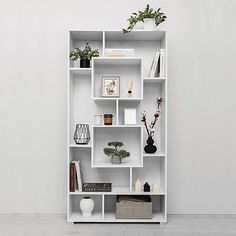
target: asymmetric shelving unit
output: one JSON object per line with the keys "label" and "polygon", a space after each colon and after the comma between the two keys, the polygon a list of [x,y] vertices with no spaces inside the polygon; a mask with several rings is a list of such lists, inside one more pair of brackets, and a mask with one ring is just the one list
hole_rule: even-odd
{"label": "asymmetric shelving unit", "polygon": [[[91,68],[79,68],[79,62],[68,61],[68,130],[67,187],[67,220],[72,223],[83,222],[128,222],[163,223],[167,222],[167,65],[165,69],[165,77],[148,78],[152,62],[157,49],[166,49],[167,56],[167,35],[165,31],[134,31],[124,35],[121,31],[78,31],[74,30],[69,32],[69,51],[76,46],[84,47],[85,42],[89,42],[92,48],[99,48],[100,57],[91,60]],[[116,195],[150,195],[153,203],[153,219],[115,219]],[[112,183],[112,192],[69,192],[69,172],[71,160],[81,160],[82,166],[83,181],[94,183],[104,182]],[[161,117],[156,127],[154,140],[158,150],[155,154],[148,154],[143,152],[147,136],[141,121],[141,112],[146,110],[149,123],[156,109],[156,97],[163,97]],[[124,141],[125,149],[131,153],[130,157],[125,159],[121,165],[112,165],[109,158],[103,152],[103,148],[107,146],[107,142],[116,140]],[[102,76],[115,75],[120,76],[120,96],[116,98],[101,97],[102,83]],[[91,140],[88,145],[76,145],[73,140],[75,126],[80,123],[90,125]],[[104,48],[134,48],[134,57],[124,58],[110,58],[104,57]],[[83,218],[79,208],[81,197],[92,196],[95,202],[95,208],[91,218]],[[140,193],[134,192],[134,183],[139,177],[143,184],[147,181],[150,185],[155,182],[160,185],[160,192]],[[113,125],[109,126],[94,126],[94,114],[113,114]],[[137,108],[137,125],[124,125],[124,108]],[[133,95],[130,99],[127,95],[126,81],[134,81]]]}

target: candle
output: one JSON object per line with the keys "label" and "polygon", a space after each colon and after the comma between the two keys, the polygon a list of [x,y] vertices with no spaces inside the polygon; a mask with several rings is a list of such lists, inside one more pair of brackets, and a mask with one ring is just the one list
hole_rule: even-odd
{"label": "candle", "polygon": [[156,183],[155,182],[152,186],[152,192],[159,192],[160,190],[160,188],[158,184]]}
{"label": "candle", "polygon": [[135,192],[142,192],[142,184],[139,178],[138,178],[135,183]]}
{"label": "candle", "polygon": [[97,125],[102,125],[102,115],[98,114],[97,114],[95,115],[94,116],[94,124]]}

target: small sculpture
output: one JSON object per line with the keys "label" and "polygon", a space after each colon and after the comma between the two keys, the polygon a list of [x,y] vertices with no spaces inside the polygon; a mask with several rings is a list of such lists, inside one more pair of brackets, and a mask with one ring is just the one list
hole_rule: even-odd
{"label": "small sculpture", "polygon": [[139,178],[138,177],[135,183],[135,192],[142,192],[142,184]]}
{"label": "small sculpture", "polygon": [[150,185],[146,182],[144,185],[144,192],[150,192]]}
{"label": "small sculpture", "polygon": [[152,188],[152,192],[159,192],[160,190],[160,188],[158,184],[157,183],[153,183]]}

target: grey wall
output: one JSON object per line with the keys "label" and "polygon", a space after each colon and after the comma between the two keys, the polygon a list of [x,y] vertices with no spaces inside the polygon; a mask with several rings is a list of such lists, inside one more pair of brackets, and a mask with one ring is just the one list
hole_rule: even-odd
{"label": "grey wall", "polygon": [[[126,25],[126,20],[130,13],[142,8],[146,3],[145,1],[109,0],[92,1],[70,0],[65,1],[51,0],[46,1],[36,0],[7,1],[1,0],[0,5],[0,157],[0,213],[64,213],[66,209],[66,92],[67,66],[67,30],[72,29],[87,30],[120,29]],[[166,27],[169,33],[169,139],[169,171],[168,175],[169,205],[169,213],[236,213],[236,191],[235,187],[236,173],[235,123],[236,117],[235,95],[236,77],[236,49],[235,45],[236,39],[236,0],[150,0],[149,3],[156,8],[161,6],[168,16]]]}

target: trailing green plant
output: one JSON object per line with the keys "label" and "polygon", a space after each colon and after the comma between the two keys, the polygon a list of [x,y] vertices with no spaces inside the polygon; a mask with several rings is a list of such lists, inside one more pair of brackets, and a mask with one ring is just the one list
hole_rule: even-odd
{"label": "trailing green plant", "polygon": [[93,49],[95,50],[91,49],[91,48],[88,42],[86,42],[86,45],[84,49],[82,51],[79,47],[75,47],[71,52],[70,50],[70,59],[73,61],[75,61],[79,59],[80,57],[80,60],[91,60],[93,56],[94,57],[98,57],[99,56],[99,52],[98,49]]}
{"label": "trailing green plant", "polygon": [[161,23],[165,21],[167,17],[165,15],[163,12],[159,12],[161,11],[161,8],[156,9],[158,10],[153,10],[153,8],[150,8],[148,3],[147,5],[143,11],[138,11],[138,13],[132,13],[132,14],[128,19],[129,24],[127,28],[123,28],[123,33],[129,33],[134,27],[138,22],[144,22],[144,20],[149,18],[153,18],[155,22],[156,27],[157,26]]}
{"label": "trailing green plant", "polygon": [[112,157],[113,155],[117,155],[118,156],[122,159],[123,159],[130,156],[130,153],[125,150],[119,150],[120,146],[121,147],[125,145],[121,142],[116,141],[114,142],[108,142],[108,146],[115,147],[113,148],[104,148],[103,150],[106,155]]}

